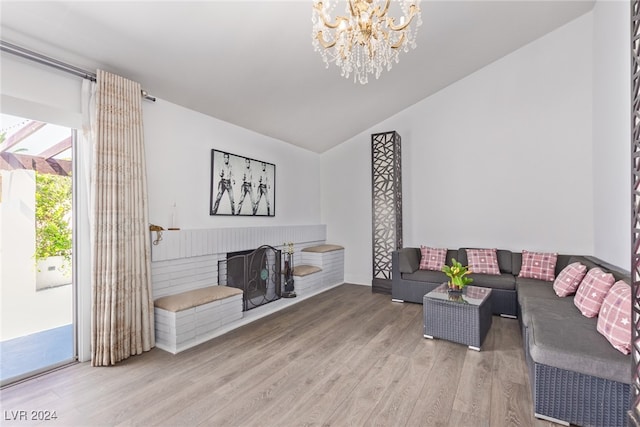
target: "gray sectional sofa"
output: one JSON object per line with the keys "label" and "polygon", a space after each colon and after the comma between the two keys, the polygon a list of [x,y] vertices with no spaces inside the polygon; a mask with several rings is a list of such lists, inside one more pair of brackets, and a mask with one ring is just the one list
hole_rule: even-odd
{"label": "gray sectional sofa", "polygon": [[[420,248],[404,248],[392,253],[392,300],[399,302],[407,302],[422,303],[424,295],[449,279],[440,271],[419,270],[421,254]],[[492,288],[492,306],[494,314],[515,317],[517,313],[516,280],[513,273],[512,262],[512,251],[498,250],[497,255],[501,275],[473,274],[469,276],[474,279],[473,285]],[[464,248],[457,250],[447,250],[446,264],[450,266],[453,257],[464,265],[468,265],[466,250]]]}
{"label": "gray sectional sofa", "polygon": [[[597,318],[584,317],[573,303],[573,296],[561,298],[556,295],[551,282],[518,277],[522,260],[521,253],[499,250],[498,258],[501,274],[497,276],[472,274],[475,286],[492,287],[492,302],[494,314],[517,316],[521,327],[524,349],[530,376],[535,416],[566,424],[585,426],[627,426],[626,412],[631,408],[632,356],[620,353],[596,330]],[[404,248],[392,253],[392,298],[396,301],[422,302],[422,295],[448,279],[440,272],[419,270],[420,248]],[[568,265],[574,262],[580,262],[589,268],[598,267],[613,274],[616,280],[623,280],[630,284],[630,273],[593,257],[585,256],[557,255],[556,276]],[[467,265],[465,248],[447,251],[447,265],[453,257]]]}

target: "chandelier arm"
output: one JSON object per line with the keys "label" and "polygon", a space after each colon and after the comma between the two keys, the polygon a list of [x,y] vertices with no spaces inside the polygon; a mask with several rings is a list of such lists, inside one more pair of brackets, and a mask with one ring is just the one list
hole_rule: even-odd
{"label": "chandelier arm", "polygon": [[403,44],[405,40],[405,35],[406,34],[402,33],[400,38],[396,43],[391,45],[390,47],[393,49],[397,49],[401,47]]}
{"label": "chandelier arm", "polygon": [[332,23],[328,21],[323,11],[323,3],[321,2],[317,2],[319,3],[314,4],[314,9],[316,9],[318,15],[322,21],[324,26],[328,28],[334,29],[338,27],[340,25],[341,21],[348,20],[344,17],[340,16],[336,17],[336,22]]}
{"label": "chandelier arm", "polygon": [[316,33],[316,38],[322,46],[323,48],[328,49],[333,47],[336,45],[337,39],[330,42],[327,42],[324,40],[322,31],[318,31],[317,35]]}
{"label": "chandelier arm", "polygon": [[391,0],[386,0],[384,7],[380,12],[379,6],[374,9],[375,14],[379,17],[377,18],[381,18],[387,13],[390,6],[390,4]]}
{"label": "chandelier arm", "polygon": [[396,26],[393,25],[394,20],[393,18],[389,18],[387,24],[390,29],[394,31],[401,31],[408,27],[412,22],[416,14],[416,6],[411,4],[410,9],[409,16],[404,24],[403,24]]}
{"label": "chandelier arm", "polygon": [[353,0],[349,0],[348,4],[349,6],[350,13],[352,17],[358,16],[357,12],[356,14],[356,9]]}

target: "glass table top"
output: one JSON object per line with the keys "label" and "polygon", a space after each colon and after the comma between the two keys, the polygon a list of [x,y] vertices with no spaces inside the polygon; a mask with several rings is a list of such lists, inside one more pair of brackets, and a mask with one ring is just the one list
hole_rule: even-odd
{"label": "glass table top", "polygon": [[479,306],[491,295],[491,289],[482,287],[472,286],[467,286],[462,293],[458,292],[454,293],[448,291],[447,283],[443,283],[430,292],[425,295],[426,298],[437,300],[448,301],[453,303],[464,304]]}

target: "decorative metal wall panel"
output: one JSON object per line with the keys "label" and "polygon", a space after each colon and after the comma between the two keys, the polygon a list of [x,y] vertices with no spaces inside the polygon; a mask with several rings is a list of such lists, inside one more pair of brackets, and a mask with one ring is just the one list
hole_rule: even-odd
{"label": "decorative metal wall panel", "polygon": [[639,332],[640,326],[640,4],[639,0],[632,0],[631,5],[631,99],[631,133],[632,163],[631,167],[632,189],[632,266],[632,288],[633,298],[632,302],[633,316],[632,341],[633,375],[633,396],[630,420],[640,426],[640,336]]}
{"label": "decorative metal wall panel", "polygon": [[373,249],[373,282],[391,280],[392,268],[391,262],[392,252],[402,247],[402,197],[401,166],[401,137],[396,131],[372,134],[372,175]]}

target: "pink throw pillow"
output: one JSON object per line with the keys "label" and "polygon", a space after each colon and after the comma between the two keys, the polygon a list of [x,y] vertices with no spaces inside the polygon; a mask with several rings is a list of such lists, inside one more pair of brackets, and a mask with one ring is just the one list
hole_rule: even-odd
{"label": "pink throw pillow", "polygon": [[574,301],[575,306],[579,309],[584,316],[589,317],[594,317],[598,315],[602,304],[606,296],[613,284],[615,280],[611,273],[605,273],[599,268],[595,267],[588,271],[578,288]]}
{"label": "pink throw pillow", "polygon": [[555,277],[555,269],[557,258],[557,253],[531,252],[524,250],[522,252],[522,263],[520,272],[518,277],[536,279],[546,281],[553,281]]}
{"label": "pink throw pillow", "polygon": [[612,286],[603,303],[600,312],[597,324],[597,331],[607,338],[614,348],[625,354],[629,354],[631,349],[631,328],[632,312],[631,289],[629,285],[622,281],[618,281]]}
{"label": "pink throw pillow", "polygon": [[445,266],[447,249],[445,248],[433,248],[421,246],[421,259],[419,267],[422,270],[426,270],[441,271],[444,264]]}
{"label": "pink throw pillow", "polygon": [[563,269],[555,280],[553,286],[555,293],[560,297],[565,297],[575,293],[586,273],[588,267],[578,262],[574,262]]}
{"label": "pink throw pillow", "polygon": [[499,275],[500,273],[497,257],[497,249],[466,249],[468,261],[468,266],[472,273],[488,274],[493,275]]}

